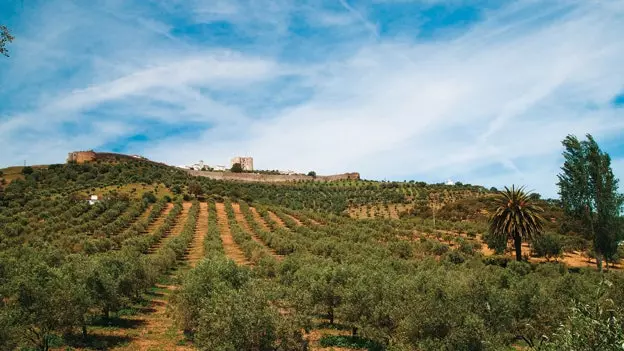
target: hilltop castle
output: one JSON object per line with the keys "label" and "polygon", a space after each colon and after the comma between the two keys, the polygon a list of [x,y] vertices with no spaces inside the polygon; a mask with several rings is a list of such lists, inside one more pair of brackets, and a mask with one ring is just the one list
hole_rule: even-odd
{"label": "hilltop castle", "polygon": [[93,150],[89,150],[87,151],[77,151],[68,153],[67,163],[68,162],[82,163],[94,161],[96,158],[96,154]]}

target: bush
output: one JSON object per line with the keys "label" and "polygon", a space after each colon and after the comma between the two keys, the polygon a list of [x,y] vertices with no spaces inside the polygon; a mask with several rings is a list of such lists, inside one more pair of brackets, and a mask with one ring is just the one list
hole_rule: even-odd
{"label": "bush", "polygon": [[548,261],[552,258],[559,258],[562,254],[562,245],[559,237],[553,234],[545,234],[537,237],[533,242],[533,250],[535,254],[539,257],[545,257]]}
{"label": "bush", "polygon": [[33,173],[34,171],[34,169],[33,168],[29,166],[25,166],[24,168],[23,166],[21,173],[24,175],[29,175]]}
{"label": "bush", "polygon": [[234,163],[231,168],[231,172],[236,173],[242,173],[243,171],[242,165],[239,163]]}
{"label": "bush", "polygon": [[497,266],[505,268],[509,263],[512,259],[508,257],[499,255],[496,255],[492,256],[484,257],[483,260],[484,264]]}
{"label": "bush", "polygon": [[494,250],[496,254],[500,255],[504,253],[507,246],[507,238],[506,238],[502,236],[493,235],[488,232],[486,232],[483,236],[483,240],[490,249]]}
{"label": "bush", "polygon": [[454,264],[460,264],[464,262],[465,260],[463,254],[456,250],[452,250],[446,254],[446,260]]}
{"label": "bush", "polygon": [[146,203],[154,203],[158,200],[157,199],[153,192],[150,191],[148,192],[143,193],[142,198],[142,200]]}

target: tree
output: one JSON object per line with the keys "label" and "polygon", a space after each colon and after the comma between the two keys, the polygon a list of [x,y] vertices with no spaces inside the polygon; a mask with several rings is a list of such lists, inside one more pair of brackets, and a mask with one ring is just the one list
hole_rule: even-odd
{"label": "tree", "polygon": [[29,175],[33,173],[34,172],[33,168],[29,166],[25,166],[24,168],[23,166],[21,173],[24,175]]}
{"label": "tree", "polygon": [[610,156],[602,151],[589,133],[586,140],[580,142],[574,135],[569,135],[561,142],[565,148],[563,154],[565,161],[558,181],[559,191],[566,216],[570,219],[580,221],[586,237],[593,241],[597,267],[602,271],[602,262],[605,257],[608,261],[617,251],[617,243],[620,239],[618,232],[618,220],[624,199],[618,192],[618,180],[614,176],[610,164]]}
{"label": "tree", "polygon": [[8,50],[6,47],[7,44],[13,42],[14,38],[10,33],[7,27],[2,25],[0,25],[0,54],[5,55],[3,56],[9,57]]}
{"label": "tree", "polygon": [[307,175],[312,177],[315,178],[316,178],[317,175],[315,171],[309,171]]}
{"label": "tree", "polygon": [[511,190],[507,187],[496,195],[495,202],[497,206],[490,220],[489,234],[493,236],[505,237],[509,240],[513,240],[516,254],[516,260],[521,262],[522,258],[521,247],[522,240],[530,240],[542,231],[544,219],[539,215],[543,210],[539,207],[532,204],[530,192],[525,192],[524,187],[516,188],[513,184]]}
{"label": "tree", "polygon": [[157,199],[154,193],[150,191],[146,192],[144,192],[142,196],[142,200],[146,203],[154,203],[158,200]]}
{"label": "tree", "polygon": [[563,250],[562,244],[558,237],[553,234],[545,234],[533,241],[533,249],[535,253],[538,257],[545,257],[549,261],[553,256],[556,260],[562,254]]}
{"label": "tree", "polygon": [[197,182],[191,182],[188,186],[188,192],[197,197],[203,194],[203,189],[201,185]]}
{"label": "tree", "polygon": [[231,168],[231,172],[238,173],[242,173],[243,171],[242,165],[239,163],[234,163]]}

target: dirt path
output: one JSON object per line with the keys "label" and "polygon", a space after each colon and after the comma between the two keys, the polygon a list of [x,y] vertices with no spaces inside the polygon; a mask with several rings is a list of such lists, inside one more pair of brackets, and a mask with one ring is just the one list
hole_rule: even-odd
{"label": "dirt path", "polygon": [[294,221],[297,226],[302,226],[303,224],[299,219],[294,216],[293,216],[289,214],[285,214],[285,216],[286,216],[292,220]]}
{"label": "dirt path", "polygon": [[189,345],[182,345],[183,333],[177,329],[172,319],[167,310],[169,295],[176,289],[176,285],[171,285],[157,284],[151,295],[153,296],[150,302],[150,306],[143,309],[142,313],[129,317],[128,321],[138,326],[136,329],[128,330],[127,333],[133,340],[126,345],[112,348],[111,350],[120,351],[155,351],[162,350],[191,351],[196,349]]}
{"label": "dirt path", "polygon": [[[251,237],[255,241],[261,245],[273,256],[278,260],[282,260],[285,256],[277,254],[275,250],[271,248],[262,241],[256,234],[252,229],[246,219],[242,212],[238,203],[231,203],[234,210],[236,220],[242,227]],[[264,227],[266,227],[266,224],[264,222]]]}
{"label": "dirt path", "polygon": [[[176,219],[175,223],[172,228],[170,228],[158,242],[148,250],[148,254],[152,254],[159,250],[162,246],[162,245],[173,237],[179,235],[182,231],[186,222],[187,217],[192,203],[188,202],[184,202],[181,210]],[[164,223],[164,217],[162,222]],[[162,217],[166,216],[161,216]]]}
{"label": "dirt path", "polygon": [[250,209],[253,215],[255,221],[259,223],[259,224],[263,231],[271,232],[271,230],[255,208],[254,207],[250,207]]}
{"label": "dirt path", "polygon": [[167,205],[161,214],[150,224],[148,226],[146,230],[146,233],[150,233],[154,231],[161,226],[164,222],[167,216],[174,206],[172,203],[168,203]]}
{"label": "dirt path", "polygon": [[235,262],[240,265],[250,265],[250,262],[246,258],[243,252],[234,241],[229,227],[228,219],[224,204],[222,203],[216,203],[217,220],[218,222],[220,234],[226,256],[233,260]]}
{"label": "dirt path", "polygon": [[194,237],[190,247],[189,253],[187,258],[191,267],[195,267],[198,262],[204,257],[204,247],[203,242],[208,229],[208,203],[202,202],[200,206]]}
{"label": "dirt path", "polygon": [[[178,287],[174,284],[176,278],[174,273],[165,277],[162,284],[157,284],[151,290],[148,298],[149,306],[135,306],[136,314],[123,316],[116,320],[109,326],[97,326],[91,327],[89,332],[95,343],[88,348],[75,347],[74,350],[85,350],[102,349],[118,351],[155,351],[162,350],[191,351],[195,350],[191,345],[185,345],[183,333],[176,326],[168,312],[169,295]],[[190,202],[183,204],[182,210],[169,234],[158,245],[162,245],[165,241],[176,236],[181,233],[188,218],[189,211],[192,205]],[[153,224],[151,230],[155,230],[164,223],[164,219],[174,206],[170,205]],[[207,215],[207,207],[203,205],[198,221],[198,228]]]}
{"label": "dirt path", "polygon": [[268,211],[269,216],[273,221],[277,223],[277,224],[280,228],[284,228],[288,229],[288,228],[284,222],[282,221],[280,217],[279,217],[274,213],[270,211]]}

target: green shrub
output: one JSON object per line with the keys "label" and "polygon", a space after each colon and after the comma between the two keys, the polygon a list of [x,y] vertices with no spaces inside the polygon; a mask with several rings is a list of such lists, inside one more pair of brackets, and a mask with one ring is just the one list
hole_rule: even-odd
{"label": "green shrub", "polygon": [[553,234],[545,234],[535,238],[532,244],[534,253],[539,257],[545,257],[548,261],[552,258],[556,259],[561,256],[563,251],[561,242],[559,239],[559,237]]}

